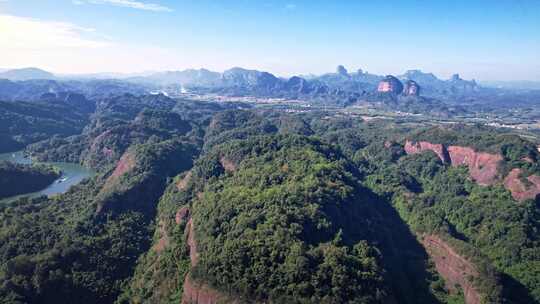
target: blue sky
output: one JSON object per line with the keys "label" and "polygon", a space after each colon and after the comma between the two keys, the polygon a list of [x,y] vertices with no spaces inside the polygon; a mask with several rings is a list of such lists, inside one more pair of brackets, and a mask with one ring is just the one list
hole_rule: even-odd
{"label": "blue sky", "polygon": [[408,69],[423,69],[446,79],[453,73],[459,73],[465,78],[483,80],[540,80],[540,0],[456,1],[337,1],[321,0],[301,1],[209,0],[187,1],[154,0],[0,0],[0,68],[35,66],[62,73],[117,72],[139,72],[151,70],[170,70],[204,67],[219,71],[235,66],[265,70],[284,76],[333,71],[338,64],[343,64],[351,71],[359,69],[380,74],[399,74]]}

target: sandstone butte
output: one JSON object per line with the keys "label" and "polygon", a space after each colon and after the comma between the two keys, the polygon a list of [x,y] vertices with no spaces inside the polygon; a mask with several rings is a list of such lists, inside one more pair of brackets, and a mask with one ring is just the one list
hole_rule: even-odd
{"label": "sandstone butte", "polygon": [[527,178],[529,185],[525,185],[519,177],[522,171],[518,168],[513,169],[506,177],[502,178],[498,175],[499,164],[503,159],[500,154],[494,154],[476,151],[470,147],[452,146],[447,147],[441,144],[435,144],[424,141],[414,142],[407,139],[404,149],[407,154],[414,154],[426,151],[433,151],[445,163],[449,163],[453,166],[467,166],[472,180],[481,185],[492,185],[498,182],[502,182],[505,188],[511,192],[513,198],[518,201],[522,201],[528,199],[534,199],[540,192],[540,176],[532,175]]}

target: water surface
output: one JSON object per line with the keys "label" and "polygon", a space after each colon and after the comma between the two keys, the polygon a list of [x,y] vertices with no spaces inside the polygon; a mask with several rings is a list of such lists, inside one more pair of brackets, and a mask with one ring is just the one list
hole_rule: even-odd
{"label": "water surface", "polygon": [[[46,164],[54,166],[58,168],[62,171],[62,176],[56,180],[50,185],[44,189],[36,192],[28,193],[2,199],[0,203],[4,203],[23,197],[38,197],[44,195],[49,196],[66,192],[72,185],[76,185],[84,179],[93,175],[93,171],[78,164],[62,162],[43,162]],[[17,152],[0,154],[0,161],[4,160],[22,164],[30,164],[34,161],[24,156],[23,151],[19,151]]]}

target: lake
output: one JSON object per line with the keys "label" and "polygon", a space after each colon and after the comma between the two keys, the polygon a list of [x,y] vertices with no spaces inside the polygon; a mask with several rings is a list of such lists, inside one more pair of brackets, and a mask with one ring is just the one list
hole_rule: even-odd
{"label": "lake", "polygon": [[[94,171],[75,163],[55,162],[45,162],[45,163],[59,168],[62,172],[62,176],[50,185],[41,191],[23,194],[2,199],[0,203],[3,203],[27,196],[32,197],[38,197],[44,195],[49,196],[66,192],[71,186],[77,184],[87,177],[91,177],[94,173]],[[32,159],[24,157],[23,151],[19,151],[17,152],[0,154],[0,161],[4,160],[22,164],[32,164]]]}

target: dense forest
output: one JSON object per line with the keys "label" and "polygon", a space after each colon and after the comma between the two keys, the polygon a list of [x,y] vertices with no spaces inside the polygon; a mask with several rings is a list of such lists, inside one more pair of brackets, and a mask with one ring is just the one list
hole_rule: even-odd
{"label": "dense forest", "polygon": [[42,165],[30,165],[16,164],[6,161],[0,161],[0,199],[20,194],[41,190],[49,185],[61,175],[58,169],[50,166]]}
{"label": "dense forest", "polygon": [[[501,178],[516,168],[523,169],[521,179],[528,188],[526,177],[540,174],[537,143],[510,132],[474,125],[430,125],[379,119],[364,122],[361,118],[321,111],[292,113],[231,103],[213,103],[169,98],[162,95],[143,96],[123,95],[71,103],[64,101],[0,102],[0,113],[9,129],[2,135],[13,141],[4,151],[23,148],[36,160],[76,162],[96,170],[97,174],[55,197],[24,198],[0,206],[0,297],[3,303],[195,303],[204,298],[207,303],[522,303],[540,303],[540,200],[536,197],[517,201],[499,178],[489,185],[480,185],[470,177],[470,168],[446,162],[431,150],[413,154],[405,150],[406,141],[424,141],[447,146],[461,146],[501,156],[497,166]],[[1,183],[16,181],[16,173],[2,173]],[[60,106],[72,109],[56,120]],[[2,162],[2,168],[26,169]]]}

